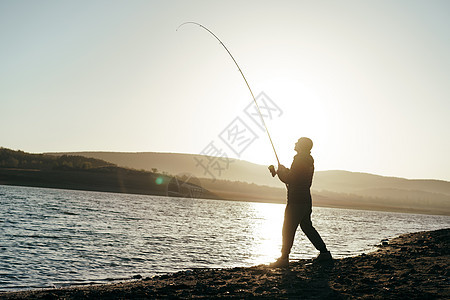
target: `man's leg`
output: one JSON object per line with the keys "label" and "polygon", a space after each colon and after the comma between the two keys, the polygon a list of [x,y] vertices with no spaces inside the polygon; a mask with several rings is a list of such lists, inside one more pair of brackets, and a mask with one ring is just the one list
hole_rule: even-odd
{"label": "man's leg", "polygon": [[281,256],[278,260],[273,263],[269,265],[270,267],[283,268],[289,266],[289,256],[293,243],[297,227],[298,227],[300,218],[297,215],[295,209],[287,205],[285,211],[283,226],[282,231],[282,243]]}
{"label": "man's leg", "polygon": [[317,231],[316,230],[313,226],[311,220],[311,212],[310,212],[304,216],[300,223],[300,226],[302,230],[317,250],[319,250],[321,253],[328,252],[328,251],[324,242]]}
{"label": "man's leg", "polygon": [[281,251],[282,255],[281,258],[287,258],[289,255],[292,247],[296,231],[299,224],[299,219],[296,215],[296,211],[288,206],[286,206],[285,213],[284,221],[282,231],[282,247]]}

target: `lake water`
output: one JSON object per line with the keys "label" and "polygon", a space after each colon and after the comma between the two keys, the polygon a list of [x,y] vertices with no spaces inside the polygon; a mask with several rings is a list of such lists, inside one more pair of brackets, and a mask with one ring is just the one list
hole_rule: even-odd
{"label": "lake water", "polygon": [[[284,205],[274,204],[164,197],[9,186],[0,186],[0,291],[34,288],[55,287],[88,282],[106,282],[111,279],[129,278],[134,275],[151,276],[157,274],[202,267],[212,268],[256,265],[270,262],[279,256]],[[450,217],[324,208],[314,207],[313,212],[313,223],[335,258],[355,255],[374,250],[374,246],[384,239],[406,233],[450,227]],[[299,229],[291,255],[291,259],[310,258],[316,256],[317,252]]]}

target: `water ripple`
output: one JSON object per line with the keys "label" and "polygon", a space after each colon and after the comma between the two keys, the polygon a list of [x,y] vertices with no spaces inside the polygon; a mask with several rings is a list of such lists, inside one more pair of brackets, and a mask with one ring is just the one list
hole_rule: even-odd
{"label": "water ripple", "polygon": [[[191,268],[247,266],[268,262],[279,255],[284,206],[277,204],[255,203],[147,196],[6,186],[0,186],[0,290],[11,290],[27,288],[61,287],[73,284],[102,283],[117,279],[131,278],[135,274],[146,276]],[[372,250],[382,239],[396,236],[402,233],[450,227],[449,217],[320,208],[314,208],[313,222],[335,257],[351,256]],[[293,259],[314,257],[317,252],[300,231],[298,231],[292,253]]]}

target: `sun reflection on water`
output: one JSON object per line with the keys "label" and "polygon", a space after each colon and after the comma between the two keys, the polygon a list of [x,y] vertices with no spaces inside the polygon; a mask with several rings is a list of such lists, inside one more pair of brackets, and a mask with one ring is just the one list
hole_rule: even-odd
{"label": "sun reflection on water", "polygon": [[280,255],[281,243],[281,233],[284,215],[284,206],[279,204],[259,203],[253,206],[254,221],[251,228],[251,233],[253,237],[258,237],[252,245],[251,250],[254,255],[252,261],[255,264],[265,264],[270,262]]}

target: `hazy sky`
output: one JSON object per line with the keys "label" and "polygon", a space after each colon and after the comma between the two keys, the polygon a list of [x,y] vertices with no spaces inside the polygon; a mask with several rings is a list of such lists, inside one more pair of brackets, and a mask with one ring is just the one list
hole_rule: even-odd
{"label": "hazy sky", "polygon": [[281,161],[290,166],[295,141],[302,136],[309,136],[315,143],[312,153],[318,170],[339,169],[410,178],[430,178],[450,180],[450,83],[450,1],[135,1],[0,1],[0,146],[32,152],[63,151],[148,151],[194,153],[208,152],[213,144],[225,155],[264,164],[276,163],[267,135],[243,112],[252,99],[243,79],[227,53],[213,37],[197,26],[187,25],[176,31],[181,22],[192,21],[202,23],[219,36],[236,58],[256,95],[264,92],[281,111],[266,120]]}

